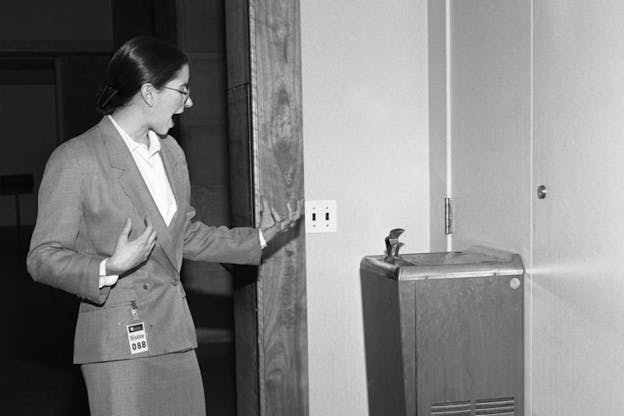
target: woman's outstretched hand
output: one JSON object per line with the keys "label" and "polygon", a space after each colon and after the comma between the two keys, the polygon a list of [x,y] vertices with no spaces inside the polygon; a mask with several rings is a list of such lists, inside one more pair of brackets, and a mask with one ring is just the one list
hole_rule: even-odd
{"label": "woman's outstretched hand", "polygon": [[268,201],[264,198],[262,198],[262,207],[260,223],[260,227],[264,238],[267,243],[280,233],[295,227],[303,214],[303,204],[302,200],[297,200],[295,206],[289,201],[286,206],[288,213],[286,217],[282,218],[276,209],[269,205]]}
{"label": "woman's outstretched hand", "polygon": [[129,236],[132,228],[132,221],[128,218],[122,231],[118,238],[113,254],[108,260],[106,264],[106,270],[108,275],[119,275],[133,268],[147,259],[155,245],[156,237],[156,232],[150,219],[146,217],[146,227],[142,234],[133,240],[129,240]]}

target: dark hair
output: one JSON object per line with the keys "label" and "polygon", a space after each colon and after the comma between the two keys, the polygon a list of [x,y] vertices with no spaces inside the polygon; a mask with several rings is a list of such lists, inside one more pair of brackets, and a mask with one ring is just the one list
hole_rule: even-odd
{"label": "dark hair", "polygon": [[107,80],[97,96],[96,109],[103,114],[111,114],[115,109],[124,105],[138,92],[143,84],[150,83],[159,89],[174,77],[177,72],[188,62],[187,56],[176,47],[158,39],[144,36],[140,36],[131,39],[124,43],[114,54],[107,67]]}

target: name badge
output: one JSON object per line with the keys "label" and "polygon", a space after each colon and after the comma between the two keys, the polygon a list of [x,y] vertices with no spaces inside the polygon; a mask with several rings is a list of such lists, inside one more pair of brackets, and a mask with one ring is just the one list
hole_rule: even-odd
{"label": "name badge", "polygon": [[136,354],[146,352],[149,350],[148,347],[147,338],[145,328],[143,322],[127,325],[127,332],[130,349],[131,354]]}

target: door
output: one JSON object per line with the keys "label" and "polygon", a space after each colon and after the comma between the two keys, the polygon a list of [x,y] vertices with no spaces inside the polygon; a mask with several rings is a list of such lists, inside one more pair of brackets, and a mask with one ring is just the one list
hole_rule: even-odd
{"label": "door", "polygon": [[[453,218],[452,250],[462,250],[474,245],[484,245],[521,254],[526,267],[530,256],[531,200],[531,2],[524,0],[450,0],[447,20],[450,24],[449,56],[450,74],[450,175]],[[524,406],[523,375],[505,374],[509,396],[513,396],[516,404],[515,415],[523,416]],[[525,344],[512,341],[513,355],[523,357]],[[499,367],[497,375],[501,376]]]}
{"label": "door", "polygon": [[532,369],[533,415],[563,416],[578,415],[621,415],[624,410],[624,332],[622,321],[624,314],[624,158],[624,4],[618,1],[580,2],[539,0],[534,2],[534,187],[544,184],[548,192],[543,200],[534,196],[532,295]]}
{"label": "door", "polygon": [[485,245],[514,251],[526,257],[529,247],[530,213],[530,36],[530,3],[524,0],[450,0],[450,89],[451,111],[450,135],[451,143],[451,173],[450,178],[454,213],[453,218],[452,248],[460,250],[475,244]]}

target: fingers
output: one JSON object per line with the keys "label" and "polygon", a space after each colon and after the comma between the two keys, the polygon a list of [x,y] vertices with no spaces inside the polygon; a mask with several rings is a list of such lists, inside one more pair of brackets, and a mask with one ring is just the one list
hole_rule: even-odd
{"label": "fingers", "polygon": [[146,226],[142,234],[131,242],[136,245],[138,250],[140,250],[143,258],[147,258],[147,257],[154,247],[157,238],[157,234],[152,222],[149,217],[146,217],[144,221]]}
{"label": "fingers", "polygon": [[123,228],[118,238],[118,242],[123,241],[127,241],[128,238],[132,228],[132,222],[130,218],[127,218]]}
{"label": "fingers", "polygon": [[281,217],[276,209],[272,207],[270,207],[270,211],[274,221],[277,222],[281,222]]}
{"label": "fingers", "polygon": [[146,243],[148,249],[151,253],[151,251],[154,247],[156,242],[156,232],[152,232],[154,233],[151,233]]}
{"label": "fingers", "polygon": [[288,218],[284,220],[284,222],[282,225],[282,229],[284,230],[288,228],[292,228],[294,224],[294,218],[295,214],[293,210],[292,205],[290,201],[288,201],[287,204]]}
{"label": "fingers", "polygon": [[152,222],[149,218],[144,218],[145,228],[139,236],[131,240],[129,238],[132,228],[132,221],[128,218],[120,235],[114,251],[107,264],[107,269],[115,271],[115,274],[120,274],[135,267],[148,259],[155,246],[157,239],[157,234]]}
{"label": "fingers", "polygon": [[302,205],[301,200],[297,200],[296,204],[296,208],[293,209],[293,205],[291,201],[288,201],[286,205],[288,213],[287,218],[283,219],[279,218],[276,218],[276,221],[279,222],[279,227],[281,231],[285,231],[289,228],[293,228],[296,226],[297,222],[301,216],[301,209]]}
{"label": "fingers", "polygon": [[292,207],[291,201],[288,201],[287,204],[288,215],[290,220],[292,220],[294,213]]}
{"label": "fingers", "polygon": [[153,249],[156,240],[157,234],[152,222],[149,217],[146,217],[145,220],[146,227],[144,231],[139,238],[144,239],[145,247],[148,253]]}
{"label": "fingers", "polygon": [[301,217],[302,213],[302,202],[301,200],[297,200],[296,207],[295,211],[293,212],[289,202],[289,205],[288,203],[290,221],[289,227],[294,228],[297,222]]}
{"label": "fingers", "polygon": [[269,204],[265,197],[261,197],[262,207],[262,213],[267,213],[271,212],[271,209]]}
{"label": "fingers", "polygon": [[154,230],[153,224],[149,217],[146,217],[144,221],[146,226],[144,231],[143,232],[140,237],[149,238],[149,235],[153,233],[155,233],[155,228]]}
{"label": "fingers", "polygon": [[146,227],[142,234],[134,241],[138,246],[139,253],[143,261],[147,260],[155,246],[157,238],[157,234],[152,222],[149,217],[145,217],[145,223]]}
{"label": "fingers", "polygon": [[296,203],[296,208],[291,217],[292,220],[295,221],[299,219],[301,217],[302,213],[302,209],[303,203],[301,199],[298,199]]}
{"label": "fingers", "polygon": [[287,209],[288,213],[286,217],[282,218],[275,210],[273,215],[277,224],[278,224],[280,231],[285,231],[292,226],[292,219],[294,214],[293,213],[292,208],[289,201],[288,203],[287,201]]}
{"label": "fingers", "polygon": [[263,229],[267,229],[275,225],[275,221],[274,221],[272,213],[273,211],[271,207],[265,197],[261,197],[260,220],[259,226]]}
{"label": "fingers", "polygon": [[303,199],[299,199],[301,200],[298,200],[298,210],[299,218],[300,218],[304,216],[304,212],[305,208],[303,207],[305,207]]}
{"label": "fingers", "polygon": [[156,239],[154,238],[153,238],[145,245],[143,255],[143,261],[147,260],[151,254],[155,246]]}
{"label": "fingers", "polygon": [[275,227],[278,232],[285,232],[290,228],[294,228],[297,224],[302,215],[302,209],[303,203],[303,199],[287,201],[286,206],[287,210],[287,214],[283,216],[273,207],[268,202],[264,197],[261,197],[262,204],[261,221],[260,225],[263,230],[266,230],[271,227]]}
{"label": "fingers", "polygon": [[125,223],[124,228],[122,231],[122,234],[127,237],[130,233],[132,228],[132,222],[130,218],[128,217]]}

